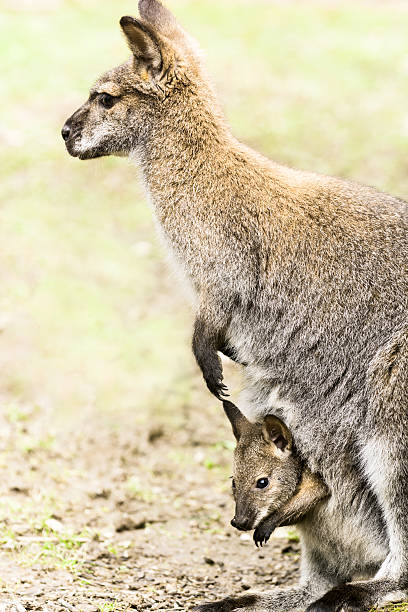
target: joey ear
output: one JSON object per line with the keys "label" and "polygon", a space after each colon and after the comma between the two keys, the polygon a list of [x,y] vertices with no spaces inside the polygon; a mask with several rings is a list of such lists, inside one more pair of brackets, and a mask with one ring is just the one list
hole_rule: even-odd
{"label": "joey ear", "polygon": [[156,71],[160,70],[162,63],[162,56],[160,46],[152,31],[145,24],[134,18],[129,16],[123,16],[120,21],[121,27],[127,39],[128,45],[135,58],[144,64],[146,68]]}
{"label": "joey ear", "polygon": [[292,434],[283,422],[279,418],[274,415],[269,415],[263,420],[262,429],[263,436],[266,442],[274,444],[279,449],[282,451],[286,450],[290,452],[292,451],[293,441]]}
{"label": "joey ear", "polygon": [[235,437],[238,442],[243,432],[251,426],[250,422],[246,418],[234,404],[230,401],[224,400],[223,403],[224,410],[232,426],[233,432]]}

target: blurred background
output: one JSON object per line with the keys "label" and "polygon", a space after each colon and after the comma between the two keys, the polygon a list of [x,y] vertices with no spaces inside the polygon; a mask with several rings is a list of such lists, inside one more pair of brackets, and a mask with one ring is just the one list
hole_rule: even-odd
{"label": "blurred background", "polygon": [[[2,247],[0,251],[0,395],[2,400],[0,461],[5,473],[1,494],[1,544],[9,554],[2,586],[4,598],[12,592],[26,593],[44,578],[43,569],[68,572],[74,591],[83,579],[78,577],[93,554],[94,535],[114,565],[123,550],[116,521],[152,508],[167,516],[167,537],[183,532],[198,539],[189,564],[202,563],[204,546],[214,549],[214,532],[223,556],[234,536],[240,557],[250,545],[225,529],[233,508],[227,494],[233,438],[218,404],[205,389],[189,348],[193,316],[165,261],[135,169],[124,159],[103,159],[85,163],[68,156],[59,132],[64,121],[86,98],[91,84],[103,71],[127,59],[128,53],[117,22],[123,14],[137,14],[137,0],[0,0],[0,46],[2,62],[0,124],[0,215]],[[387,1],[169,0],[168,4],[188,31],[199,40],[234,133],[247,143],[283,164],[358,180],[408,199],[408,2]],[[154,511],[129,545],[127,551],[139,547],[137,568],[152,534],[164,529]],[[240,590],[242,580],[214,578],[218,565],[205,562],[196,572],[212,572],[212,598],[223,586]],[[145,577],[141,577],[139,609],[172,608],[164,584],[155,589],[163,600],[144,601]],[[228,384],[235,396],[241,382],[238,369],[226,363]],[[94,604],[94,609],[124,609],[118,594]],[[297,550],[288,563],[288,576],[296,576]],[[180,564],[170,543],[164,558]],[[260,580],[265,583],[265,562],[257,558]],[[22,567],[26,573],[24,590],[20,582]],[[210,539],[200,545],[203,529]],[[88,609],[78,598],[77,609]],[[184,601],[200,594],[195,589]]]}

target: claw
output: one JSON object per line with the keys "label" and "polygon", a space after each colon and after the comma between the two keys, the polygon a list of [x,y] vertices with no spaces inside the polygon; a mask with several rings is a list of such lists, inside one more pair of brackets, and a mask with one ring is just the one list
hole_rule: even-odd
{"label": "claw", "polygon": [[208,381],[206,381],[208,387],[210,391],[215,397],[221,401],[224,399],[229,397],[228,388],[227,386],[223,384],[222,385],[220,381],[215,384],[215,385]]}
{"label": "claw", "polygon": [[256,543],[257,548],[259,547],[263,547],[264,543],[266,545],[270,537],[270,534],[263,535],[257,534],[259,533],[254,532],[253,538],[255,545]]}

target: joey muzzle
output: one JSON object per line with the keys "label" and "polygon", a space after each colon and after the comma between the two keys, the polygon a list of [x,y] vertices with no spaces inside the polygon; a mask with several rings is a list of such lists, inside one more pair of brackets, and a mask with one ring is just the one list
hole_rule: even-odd
{"label": "joey muzzle", "polygon": [[231,525],[235,528],[241,531],[249,531],[254,528],[253,527],[253,521],[252,519],[247,517],[248,516],[239,516],[235,515],[231,521]]}

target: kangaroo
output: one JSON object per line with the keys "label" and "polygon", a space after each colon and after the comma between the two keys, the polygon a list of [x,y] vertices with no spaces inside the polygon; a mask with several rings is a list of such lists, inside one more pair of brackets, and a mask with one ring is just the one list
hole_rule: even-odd
{"label": "kangaroo", "polygon": [[230,421],[237,443],[234,453],[234,475],[232,481],[232,489],[236,505],[235,515],[231,522],[232,526],[243,531],[255,529],[253,539],[257,546],[267,542],[276,527],[296,524],[307,515],[309,511],[328,496],[328,489],[319,476],[313,474],[304,465],[295,451],[292,434],[283,422],[277,417],[273,415],[266,416],[262,423],[251,424],[234,404],[225,400],[223,404],[226,415]]}
{"label": "kangaroo", "polygon": [[[92,88],[88,99],[66,122],[61,131],[69,154],[85,160],[113,154],[136,160],[161,234],[175,265],[189,285],[197,314],[192,347],[209,389],[220,399],[226,394],[218,351],[223,351],[243,365],[245,381],[241,409],[250,421],[262,420],[273,409],[294,434],[298,454],[313,473],[319,473],[332,493],[328,503],[311,511],[302,524],[302,590],[277,602],[271,594],[237,607],[268,610],[287,609],[300,600],[310,611],[367,610],[389,592],[408,587],[408,502],[405,485],[408,475],[408,269],[408,211],[406,202],[353,182],[283,167],[238,142],[232,135],[218,105],[195,42],[181,28],[171,13],[157,0],[139,0],[140,19],[124,16],[119,22],[131,51],[131,59],[101,76]],[[364,585],[347,582],[362,572],[371,577]],[[320,600],[311,602],[309,586],[318,584]]]}

